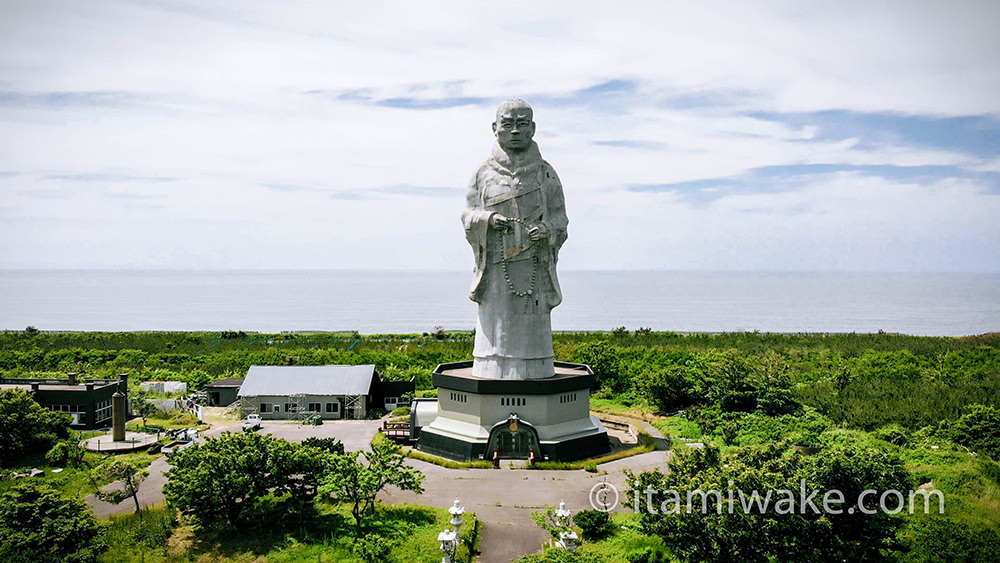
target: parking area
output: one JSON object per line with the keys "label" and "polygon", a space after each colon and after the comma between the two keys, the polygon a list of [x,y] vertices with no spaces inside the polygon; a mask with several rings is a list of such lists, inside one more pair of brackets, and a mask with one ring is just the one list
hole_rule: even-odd
{"label": "parking area", "polygon": [[[264,421],[260,431],[292,442],[299,442],[310,437],[324,438],[331,437],[339,439],[344,445],[347,451],[353,451],[367,448],[371,440],[382,423],[382,419],[376,420],[358,420],[326,421],[322,424],[317,426],[292,423]],[[226,428],[231,431],[241,431],[240,427]]]}

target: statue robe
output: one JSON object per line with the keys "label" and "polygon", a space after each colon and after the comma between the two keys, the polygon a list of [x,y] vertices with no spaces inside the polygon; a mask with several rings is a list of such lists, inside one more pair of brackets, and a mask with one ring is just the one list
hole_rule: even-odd
{"label": "statue robe", "polygon": [[[554,376],[550,312],[562,299],[556,271],[558,252],[566,237],[567,220],[561,184],[553,168],[541,158],[536,144],[532,142],[530,147],[522,153],[508,155],[498,144],[494,145],[492,157],[479,167],[468,188],[466,207],[462,217],[467,239],[473,250],[476,267],[470,298],[479,304],[475,339],[473,376],[506,379],[533,379]],[[489,220],[495,214],[522,220],[505,233],[489,227]],[[528,225],[545,224],[547,237],[534,243],[528,235]],[[530,289],[532,294],[520,296],[515,293],[525,293]]]}

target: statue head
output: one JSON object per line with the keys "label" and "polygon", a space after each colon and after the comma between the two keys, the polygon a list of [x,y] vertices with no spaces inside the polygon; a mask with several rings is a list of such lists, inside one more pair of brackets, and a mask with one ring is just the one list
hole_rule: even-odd
{"label": "statue head", "polygon": [[513,98],[502,103],[497,110],[496,119],[492,126],[495,135],[502,149],[506,152],[522,152],[530,146],[535,130],[532,108],[523,100]]}

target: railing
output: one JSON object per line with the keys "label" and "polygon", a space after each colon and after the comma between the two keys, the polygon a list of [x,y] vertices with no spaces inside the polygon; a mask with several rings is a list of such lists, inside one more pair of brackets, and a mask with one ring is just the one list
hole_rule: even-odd
{"label": "railing", "polygon": [[638,435],[634,427],[630,424],[617,421],[604,419],[603,418],[599,420],[605,427],[625,432],[629,434],[634,439],[638,442]]}
{"label": "railing", "polygon": [[[134,448],[139,446],[152,444],[143,440],[131,439],[126,440],[116,441],[112,440],[108,440],[104,443],[115,445],[116,444],[130,444]],[[103,451],[101,447],[101,438],[96,440],[91,440],[85,441],[89,444],[96,444],[97,448],[95,451],[99,452]],[[113,446],[107,449],[110,450],[125,449],[121,447],[113,447]]]}
{"label": "railing", "polygon": [[409,422],[392,422],[384,421],[381,430],[387,437],[395,439],[401,439],[408,440],[411,435],[411,426]]}

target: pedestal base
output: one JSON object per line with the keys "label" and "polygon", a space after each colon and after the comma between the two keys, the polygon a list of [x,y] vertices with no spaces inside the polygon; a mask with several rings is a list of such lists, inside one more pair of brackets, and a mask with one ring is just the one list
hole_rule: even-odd
{"label": "pedestal base", "polygon": [[555,362],[555,376],[543,379],[505,380],[478,378],[472,375],[472,361],[439,365],[435,370],[432,381],[439,391],[437,405],[421,401],[414,403],[411,417],[418,450],[458,460],[492,459],[495,450],[504,459],[526,459],[533,453],[536,460],[568,461],[601,455],[610,451],[607,433],[600,421],[589,413],[589,392],[596,382],[592,373],[586,365]]}

